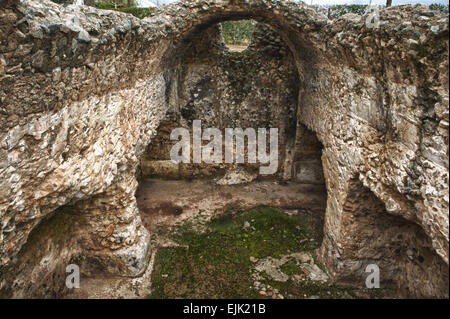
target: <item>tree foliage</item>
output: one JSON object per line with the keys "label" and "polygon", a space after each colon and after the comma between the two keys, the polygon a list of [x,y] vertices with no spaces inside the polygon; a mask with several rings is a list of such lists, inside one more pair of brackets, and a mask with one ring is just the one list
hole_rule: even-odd
{"label": "tree foliage", "polygon": [[367,7],[367,5],[351,4],[353,5],[334,5],[330,7],[330,17],[332,18],[336,18],[348,13],[352,13],[356,14],[361,15],[365,14]]}
{"label": "tree foliage", "polygon": [[[103,0],[95,3],[95,7],[102,9],[113,9],[127,7],[128,5],[128,1],[126,0]],[[130,7],[134,7],[134,0],[130,1]]]}
{"label": "tree foliage", "polygon": [[448,14],[449,12],[449,5],[440,4],[436,3],[429,5],[430,9],[442,12],[443,13]]}
{"label": "tree foliage", "polygon": [[154,8],[139,8],[134,6],[134,1],[131,1],[131,5],[129,8],[127,5],[128,0],[123,0],[125,1],[117,1],[122,3],[118,4],[114,4],[114,1],[104,1],[95,3],[95,7],[100,9],[113,10],[131,14],[141,19],[146,17],[151,16],[154,11]]}
{"label": "tree foliage", "polygon": [[224,39],[227,44],[249,44],[251,40],[256,24],[256,21],[252,20],[241,20],[239,21],[228,21],[222,22],[222,33]]}

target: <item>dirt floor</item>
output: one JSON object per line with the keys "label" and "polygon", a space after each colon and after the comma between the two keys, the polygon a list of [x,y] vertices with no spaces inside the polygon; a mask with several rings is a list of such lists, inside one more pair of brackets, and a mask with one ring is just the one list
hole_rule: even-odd
{"label": "dirt floor", "polygon": [[175,181],[149,180],[141,181],[136,196],[144,224],[152,233],[162,225],[173,224],[191,218],[200,214],[207,218],[213,216],[217,210],[222,210],[228,206],[234,206],[243,209],[249,209],[259,205],[264,205],[284,209],[303,209],[315,214],[319,219],[323,218],[326,206],[326,192],[323,185],[306,185],[291,183],[281,183],[277,181],[257,181],[243,185],[218,185],[212,180],[195,180],[191,181],[179,180]]}
{"label": "dirt floor", "polygon": [[146,273],[138,278],[81,278],[81,287],[67,298],[270,298],[274,299],[297,298],[342,298],[371,297],[359,291],[334,287],[320,264],[316,262],[314,250],[319,247],[322,239],[323,218],[326,206],[326,193],[323,185],[305,185],[268,180],[258,181],[243,185],[219,186],[213,180],[171,181],[150,179],[141,181],[136,196],[143,221],[151,234],[152,253]]}

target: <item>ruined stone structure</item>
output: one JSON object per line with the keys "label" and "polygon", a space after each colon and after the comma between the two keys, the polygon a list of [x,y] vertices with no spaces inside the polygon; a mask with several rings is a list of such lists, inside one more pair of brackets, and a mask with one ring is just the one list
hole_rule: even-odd
{"label": "ruined stone structure", "polygon": [[[296,104],[294,144],[299,143],[307,130],[314,132],[323,147],[322,162],[328,197],[323,242],[318,255],[337,284],[363,285],[365,266],[370,263],[379,264],[384,284],[405,288],[404,295],[415,297],[448,297],[448,200],[448,125],[449,121],[448,76],[448,18],[423,6],[393,7],[379,11],[380,25],[366,24],[366,17],[349,14],[331,22],[307,6],[286,1],[244,0],[215,1],[199,0],[185,1],[158,9],[152,17],[141,20],[125,14],[86,7],[61,6],[46,0],[2,0],[0,6],[0,294],[7,297],[40,296],[60,296],[64,291],[64,269],[69,262],[76,262],[87,276],[96,272],[126,276],[139,276],[146,267],[149,251],[149,234],[141,222],[134,195],[137,186],[136,175],[140,160],[172,105],[174,80],[192,50],[191,43],[220,21],[252,18],[273,28],[285,43],[296,66],[298,95]],[[192,111],[204,112],[193,101]],[[284,164],[296,162],[285,158]]]}
{"label": "ruined stone structure", "polygon": [[[267,25],[257,24],[250,48],[241,53],[230,52],[223,42],[220,25],[215,25],[201,32],[199,37],[190,42],[182,57],[181,62],[173,71],[170,77],[171,88],[166,116],[159,126],[157,136],[152,140],[141,161],[142,176],[160,176],[171,178],[183,178],[214,177],[233,169],[233,164],[225,164],[225,153],[222,149],[222,164],[196,164],[174,163],[170,161],[170,149],[176,142],[170,140],[170,134],[176,127],[184,127],[192,132],[192,122],[197,119],[201,119],[203,128],[213,127],[218,128],[223,135],[226,128],[252,128],[256,133],[259,128],[278,128],[279,165],[276,175],[284,179],[292,179],[304,183],[324,183],[321,161],[321,145],[312,132],[299,122],[297,124],[298,74],[292,53],[277,33]],[[245,166],[248,171],[256,173],[261,163],[250,165],[247,160],[239,166]]]}

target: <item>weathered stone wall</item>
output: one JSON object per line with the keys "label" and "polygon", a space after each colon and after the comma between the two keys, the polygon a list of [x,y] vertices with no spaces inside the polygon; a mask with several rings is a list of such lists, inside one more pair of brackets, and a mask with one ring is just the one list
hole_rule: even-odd
{"label": "weathered stone wall", "polygon": [[[417,9],[403,8],[403,14],[410,12],[406,21],[394,9],[382,10],[380,20],[387,22],[375,31],[365,28],[364,21],[354,16],[344,17],[340,23],[346,21],[348,30],[360,30],[358,36],[343,35],[338,27],[339,23],[330,27],[329,37],[322,48],[323,52],[342,52],[336,57],[327,56],[328,63],[317,64],[316,77],[311,77],[312,73],[307,73],[299,103],[303,106],[300,117],[318,136],[324,146],[323,160],[327,182],[328,198],[324,241],[321,251],[324,260],[333,259],[337,264],[328,268],[336,273],[343,270],[348,248],[342,243],[347,239],[341,228],[345,215],[344,204],[350,190],[349,182],[355,176],[385,204],[387,212],[422,226],[425,232],[431,239],[428,249],[434,250],[448,264],[448,40],[448,19],[436,16],[433,12],[422,11]],[[422,288],[416,286],[409,291],[416,295],[431,296]],[[436,274],[444,282],[449,273],[441,268]],[[448,286],[438,291],[440,296],[448,296]],[[359,254],[355,251],[350,251],[353,259]],[[402,248],[401,254],[405,255],[407,250]],[[424,274],[421,280],[426,281]]]}
{"label": "weathered stone wall", "polygon": [[[343,211],[339,227],[339,249],[341,253],[337,259],[334,255],[322,254],[325,262],[333,272],[334,279],[342,285],[348,285],[354,287],[365,287],[365,281],[367,276],[366,269],[367,265],[378,265],[380,272],[380,287],[394,289],[399,297],[411,297],[420,298],[433,296],[443,298],[448,294],[448,266],[432,249],[431,241],[420,226],[397,216],[387,213],[385,204],[368,189],[362,183],[357,177],[349,181],[348,192],[343,205]],[[331,243],[324,242],[325,247]]]}
{"label": "weathered stone wall", "polygon": [[[0,74],[1,90],[1,187],[0,201],[2,225],[0,243],[1,272],[9,263],[20,264],[24,260],[11,260],[27,240],[30,232],[48,215],[60,206],[77,204],[86,217],[96,212],[100,213],[97,219],[85,219],[73,233],[79,243],[86,242],[86,251],[95,251],[100,256],[97,263],[104,271],[111,267],[120,268],[120,274],[137,274],[145,267],[148,233],[141,224],[134,197],[136,186],[134,176],[139,154],[144,150],[166,110],[165,94],[160,88],[166,86],[163,74],[154,66],[155,72],[148,68],[148,62],[165,46],[152,47],[149,42],[139,38],[138,31],[130,28],[130,23],[139,21],[127,15],[100,11],[90,8],[81,9],[95,14],[87,22],[86,17],[74,7],[61,7],[48,1],[9,3],[9,7],[1,7],[2,33],[9,36],[1,38],[1,60],[8,64]],[[10,288],[11,282],[5,282],[6,276],[1,276],[1,288]],[[99,203],[93,212],[88,202],[98,199]],[[59,258],[58,252],[53,251],[43,258]],[[113,262],[101,263],[102,255],[108,255]],[[20,281],[29,286],[29,281],[17,272]],[[137,50],[135,40],[145,46],[145,50]],[[100,29],[100,20],[106,31],[93,37]],[[38,262],[36,268],[52,269]],[[38,279],[33,285],[38,292],[40,283]],[[20,286],[13,293],[21,295]],[[125,258],[127,266],[119,266]],[[93,238],[103,237],[103,243]],[[91,36],[81,26],[90,30]],[[132,56],[142,56],[142,61]],[[131,33],[136,37],[131,42]]]}
{"label": "weathered stone wall", "polygon": [[[31,231],[60,206],[74,206],[80,217],[73,230],[73,252],[66,251],[63,255],[86,260],[81,271],[91,272],[94,265],[105,272],[126,275],[137,275],[144,269],[148,250],[148,234],[143,227],[137,212],[134,194],[136,187],[135,175],[138,162],[169,107],[171,86],[168,80],[191,40],[200,30],[226,19],[252,18],[272,26],[286,42],[294,57],[299,76],[299,104],[298,119],[316,134],[324,148],[322,158],[328,194],[324,242],[320,251],[321,258],[336,280],[349,259],[361,261],[353,271],[359,273],[367,258],[348,244],[344,224],[349,210],[344,208],[355,177],[385,205],[386,213],[420,226],[429,242],[426,248],[448,265],[448,18],[421,6],[392,7],[381,11],[379,28],[366,27],[365,19],[351,14],[331,22],[305,5],[260,0],[242,1],[185,1],[156,10],[154,17],[140,20],[125,14],[86,7],[60,6],[45,0],[7,0],[0,3],[0,289],[17,295],[33,295],[29,288],[37,289],[48,280],[39,276],[31,283],[28,271],[16,272],[10,266],[20,262],[18,253],[26,242]],[[409,294],[415,296],[448,296],[448,291],[436,284],[418,286],[411,278],[403,283]],[[34,268],[34,273],[50,272],[66,262],[56,253],[59,248],[55,244]],[[434,267],[433,280],[448,278],[448,268]],[[431,270],[424,268],[414,276],[425,281],[431,275]],[[370,224],[357,222],[353,227],[368,228]],[[400,246],[399,254],[409,254],[405,246]],[[14,282],[22,282],[20,289],[14,290]],[[436,264],[433,254],[427,263]]]}
{"label": "weathered stone wall", "polygon": [[[292,178],[292,161],[286,162],[288,152],[304,154],[304,163],[315,163],[320,166],[321,149],[315,152],[301,152],[305,146],[314,147],[305,143],[295,143],[297,122],[296,118],[298,94],[298,75],[294,59],[286,45],[275,31],[266,25],[257,24],[250,47],[242,52],[230,52],[223,42],[220,25],[216,25],[202,31],[190,43],[180,64],[175,67],[170,81],[172,86],[167,117],[162,122],[157,135],[150,144],[141,163],[144,176],[156,176],[172,178],[189,178],[220,175],[233,168],[235,164],[225,164],[225,150],[222,150],[222,164],[183,164],[177,165],[167,162],[170,158],[170,150],[176,142],[170,140],[170,132],[177,127],[183,127],[189,130],[192,138],[192,124],[194,120],[201,120],[203,128],[213,127],[220,129],[224,139],[225,128],[252,128],[257,133],[259,128],[278,128],[278,169],[275,176],[284,177],[286,170],[291,174],[285,178]],[[320,181],[320,176],[314,179],[314,173],[308,175],[309,165],[303,165],[304,174],[298,174],[299,178],[305,177],[307,182]],[[247,160],[245,164],[237,164],[251,171],[257,171],[258,167],[268,165],[263,163],[249,164]],[[191,138],[191,153],[193,148]]]}

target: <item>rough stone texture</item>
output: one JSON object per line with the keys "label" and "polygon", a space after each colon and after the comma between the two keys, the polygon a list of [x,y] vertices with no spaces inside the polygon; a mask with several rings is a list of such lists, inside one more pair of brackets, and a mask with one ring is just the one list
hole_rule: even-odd
{"label": "rough stone texture", "polygon": [[232,185],[243,184],[248,183],[256,179],[257,175],[256,173],[252,174],[248,173],[248,172],[241,168],[239,168],[235,170],[230,170],[221,178],[216,182],[219,185]]}
{"label": "rough stone texture", "polygon": [[[277,175],[282,176],[284,172],[290,170],[292,162],[285,163],[287,151],[294,152],[296,127],[296,119],[298,92],[298,74],[292,54],[276,32],[266,25],[258,24],[249,48],[241,53],[232,52],[224,45],[220,25],[216,25],[201,31],[195,36],[184,51],[183,55],[171,76],[171,90],[168,113],[158,129],[158,134],[149,146],[141,163],[143,172],[156,171],[153,176],[161,176],[156,166],[161,167],[158,161],[170,159],[170,149],[177,141],[170,141],[170,133],[174,128],[183,127],[189,130],[192,137],[192,124],[194,120],[201,119],[203,130],[210,127],[219,128],[224,138],[225,128],[252,128],[257,133],[259,128],[278,128],[279,163]],[[234,164],[225,164],[225,152],[222,151],[222,164],[182,164],[180,171],[182,177],[199,178],[199,177],[223,175],[226,170],[234,169]],[[244,166],[255,172],[259,166],[267,166],[261,163],[249,164],[247,160]],[[313,160],[320,162],[320,150]],[[303,145],[297,145],[300,152]],[[246,159],[248,150],[246,145],[245,149]],[[291,178],[293,173],[290,173],[286,178]],[[191,138],[191,153],[193,148]],[[204,141],[205,146],[209,141]]]}
{"label": "rough stone texture", "polygon": [[[243,0],[225,1],[185,1],[157,9],[151,18],[140,20],[125,14],[86,7],[60,6],[48,1],[8,0],[0,2],[0,237],[0,291],[11,291],[14,282],[24,283],[17,295],[29,295],[26,285],[38,286],[50,281],[41,277],[31,277],[27,271],[16,272],[10,267],[32,232],[50,214],[64,205],[75,206],[80,217],[72,232],[75,242],[73,252],[66,251],[63,255],[86,260],[87,273],[95,266],[107,272],[125,275],[138,275],[145,266],[148,233],[142,228],[133,195],[136,188],[135,175],[138,162],[169,107],[171,87],[169,79],[192,38],[207,27],[226,19],[251,18],[270,25],[283,39],[293,54],[299,76],[298,120],[315,133],[323,147],[322,160],[328,194],[324,241],[320,253],[321,259],[338,283],[340,271],[355,260],[353,273],[360,273],[368,257],[349,242],[352,231],[347,231],[346,221],[359,214],[360,205],[348,205],[351,192],[361,192],[363,187],[353,188],[356,179],[382,202],[388,215],[420,228],[424,235],[394,246],[399,249],[397,259],[389,261],[380,257],[390,274],[392,264],[418,252],[431,267],[425,268],[406,263],[409,275],[396,282],[411,296],[448,297],[448,288],[437,284],[447,279],[449,250],[448,213],[448,100],[448,18],[423,6],[392,7],[380,11],[380,26],[374,29],[366,26],[364,17],[348,15],[331,22],[307,6],[286,1]],[[52,262],[35,264],[33,272],[51,271],[65,264],[63,256],[53,253],[58,248],[50,248],[44,259]],[[366,222],[368,218],[356,219],[351,228],[381,236],[385,229]]]}
{"label": "rough stone texture", "polygon": [[285,149],[287,150],[286,154],[285,167],[283,177],[286,179],[291,178],[299,183],[308,184],[319,184],[323,185],[325,183],[321,159],[322,153],[322,146],[313,132],[300,122],[300,118],[298,118],[296,132],[294,141],[294,145],[290,145]]}
{"label": "rough stone texture", "polygon": [[[310,280],[325,283],[329,280],[328,276],[314,263],[314,258],[308,253],[302,252],[300,253],[294,253],[287,255],[283,255],[278,258],[268,257],[262,260],[258,261],[254,269],[253,278],[256,280],[264,280],[264,276],[261,276],[262,273],[276,281],[285,282],[291,277],[281,270],[281,266],[290,261],[294,261],[299,268]],[[296,274],[290,278],[295,280]]]}
{"label": "rough stone texture", "polygon": [[[388,214],[384,203],[379,199],[367,188],[363,186],[361,181],[355,179],[349,182],[349,190],[343,208],[343,212],[339,230],[340,238],[337,259],[333,251],[324,251],[325,247],[332,247],[326,238],[321,248],[325,263],[331,268],[336,281],[344,285],[364,287],[365,279],[368,275],[365,271],[366,265],[375,264],[380,268],[380,286],[386,288],[399,289],[399,296],[417,297],[417,298],[430,296],[445,297],[448,292],[448,266],[438,255],[433,252],[430,239],[426,235],[421,227],[400,217]],[[422,273],[422,269],[427,269],[426,273]]]}

